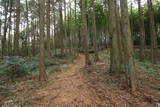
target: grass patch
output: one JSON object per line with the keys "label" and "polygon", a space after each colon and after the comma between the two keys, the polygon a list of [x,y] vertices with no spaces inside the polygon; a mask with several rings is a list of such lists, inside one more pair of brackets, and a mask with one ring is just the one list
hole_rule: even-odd
{"label": "grass patch", "polygon": [[142,62],[136,61],[136,64],[139,72],[144,72],[148,73],[148,76],[154,77],[158,79],[160,79],[160,69],[159,71],[160,67],[160,66],[159,62],[158,64],[152,64],[151,62],[147,61]]}

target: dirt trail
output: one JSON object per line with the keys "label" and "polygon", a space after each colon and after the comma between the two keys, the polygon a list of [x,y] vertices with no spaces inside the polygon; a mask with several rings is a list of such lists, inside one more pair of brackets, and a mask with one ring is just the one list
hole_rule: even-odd
{"label": "dirt trail", "polygon": [[[32,106],[37,107],[91,107],[91,105],[93,105],[92,107],[94,107],[95,103],[94,105],[95,101],[93,99],[91,91],[86,84],[85,81],[83,74],[83,72],[81,72],[81,69],[83,69],[85,65],[85,61],[84,56],[81,55],[79,59],[77,59],[73,65],[66,70],[67,69],[62,70],[62,72],[54,79],[53,83],[52,83],[48,85],[44,88],[40,90],[37,91],[36,96],[36,100],[35,98]],[[96,105],[95,107],[97,107]]]}
{"label": "dirt trail", "polygon": [[[83,55],[79,55],[81,56],[69,67],[64,69],[60,72],[57,73],[57,75],[51,75],[46,86],[46,87],[37,90],[33,96],[31,104],[26,107],[156,107],[154,102],[152,102],[148,101],[146,97],[142,93],[138,92],[133,95],[126,91],[121,83],[115,84],[115,80],[119,82],[119,78],[109,75],[108,72],[105,67],[109,65],[103,62],[99,62],[87,68],[85,68],[85,59]],[[119,85],[121,84],[122,86]]]}
{"label": "dirt trail", "polygon": [[[40,88],[35,90],[25,91],[28,95],[24,95],[24,97],[18,97],[25,100],[25,103],[22,104],[28,107],[155,107],[159,107],[159,102],[153,100],[157,97],[149,96],[153,94],[154,93],[150,94],[145,93],[146,87],[142,87],[141,91],[137,91],[136,93],[132,94],[131,95],[126,86],[123,78],[124,77],[123,75],[118,77],[116,76],[110,75],[110,72],[105,68],[110,66],[107,63],[103,62],[97,62],[93,64],[87,68],[85,66],[85,59],[83,55],[79,55],[81,56],[71,64],[70,67],[64,68],[60,71],[55,72],[54,74],[49,76],[49,79],[46,84],[44,84]],[[19,92],[18,96],[23,96],[23,94]],[[14,107],[12,106],[2,106],[5,107]],[[154,92],[149,90],[151,90],[152,89],[147,89],[151,92]],[[159,92],[155,92],[156,94]]]}

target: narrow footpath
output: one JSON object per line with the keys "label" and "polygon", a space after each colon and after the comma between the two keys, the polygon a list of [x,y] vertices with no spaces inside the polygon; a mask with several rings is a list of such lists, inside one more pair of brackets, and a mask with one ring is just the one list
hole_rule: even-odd
{"label": "narrow footpath", "polygon": [[96,103],[95,99],[92,92],[86,83],[85,78],[82,71],[81,73],[81,70],[84,68],[85,64],[85,59],[83,55],[82,55],[71,65],[72,66],[68,68],[61,71],[61,73],[54,78],[52,83],[47,85],[46,87],[37,91],[36,96],[36,100],[33,101],[32,106],[35,107],[97,107],[95,103]]}

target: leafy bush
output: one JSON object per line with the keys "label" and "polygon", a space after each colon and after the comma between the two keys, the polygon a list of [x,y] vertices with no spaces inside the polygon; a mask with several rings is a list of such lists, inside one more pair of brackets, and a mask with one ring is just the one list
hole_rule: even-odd
{"label": "leafy bush", "polygon": [[39,64],[38,60],[34,60],[30,61],[26,61],[23,66],[25,66],[23,67],[27,69],[27,72],[36,72],[38,68]]}
{"label": "leafy bush", "polygon": [[[6,58],[5,56],[3,60],[0,64],[0,78],[9,78],[13,80],[14,79],[18,77],[22,77],[28,74],[29,73],[33,72],[37,72],[39,67],[39,59],[36,57],[31,58],[33,59],[28,59],[23,57],[17,56],[7,56]],[[55,60],[51,61],[53,60],[46,59],[45,62],[45,67],[46,65],[47,69],[50,68],[58,68],[60,64],[60,63]],[[52,70],[48,70],[46,71],[50,71]]]}
{"label": "leafy bush", "polygon": [[7,57],[9,56],[5,57],[4,58],[4,59],[0,67],[0,69],[3,73],[4,74],[1,76],[6,76],[11,78],[12,80],[14,78],[23,76],[27,74],[27,70],[28,70],[24,64],[25,63],[25,59],[21,57],[17,56]]}

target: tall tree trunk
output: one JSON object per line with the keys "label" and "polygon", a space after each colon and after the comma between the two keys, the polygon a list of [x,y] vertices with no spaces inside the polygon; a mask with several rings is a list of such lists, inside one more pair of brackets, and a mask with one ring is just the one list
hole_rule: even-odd
{"label": "tall tree trunk", "polygon": [[50,40],[51,42],[50,37],[50,0],[47,0],[47,4],[46,2],[47,6],[46,9],[47,7],[46,11],[47,10],[46,14],[47,12],[46,16],[46,20],[47,32],[47,50],[49,57],[51,54],[51,49],[50,51],[51,46],[50,48],[51,45]]}
{"label": "tall tree trunk", "polygon": [[120,63],[120,56],[119,52],[118,39],[118,32],[116,20],[116,1],[114,0],[109,0],[109,17],[110,27],[109,25],[110,29],[109,27],[111,39],[111,71],[115,72],[119,72],[120,70],[120,66],[121,68]]}
{"label": "tall tree trunk", "polygon": [[56,56],[57,50],[56,52],[57,48],[56,50],[57,46],[56,37],[56,18],[55,7],[53,7],[53,17],[54,21],[53,19],[54,31],[54,51]]}
{"label": "tall tree trunk", "polygon": [[12,17],[12,13],[13,9],[12,10],[13,6],[13,0],[9,0],[10,7],[9,12],[9,29],[8,33],[9,31],[8,36],[9,34],[8,41],[8,55],[11,56],[12,54],[12,39],[10,38],[12,38],[11,34],[12,28],[12,20],[11,22]]}
{"label": "tall tree trunk", "polygon": [[27,51],[26,51],[28,56],[31,57],[30,43],[30,37],[29,33],[30,35],[29,28],[29,18],[28,13],[29,15],[28,8],[28,0],[24,1],[26,2],[26,18],[27,22],[27,26],[26,30],[27,28],[26,33],[27,39],[26,37],[27,41],[27,46],[26,44],[27,48],[26,47]]}
{"label": "tall tree trunk", "polygon": [[127,86],[128,85],[131,89],[133,93],[136,90],[137,86],[136,81],[137,83],[136,78],[136,72],[134,60],[133,55],[133,46],[131,36],[131,32],[129,20],[128,9],[128,0],[120,0],[121,10],[122,26],[122,30],[124,46],[125,52],[124,51],[125,57],[125,63],[124,61],[125,65],[124,64],[125,68],[126,69],[124,69],[126,73]]}
{"label": "tall tree trunk", "polygon": [[143,61],[145,56],[144,52],[145,48],[145,33],[144,22],[143,11],[141,5],[141,0],[138,0],[138,5],[139,17],[140,31],[140,61]]}
{"label": "tall tree trunk", "polygon": [[4,1],[5,5],[4,3],[4,10],[5,14],[4,18],[5,16],[4,21],[4,29],[3,33],[2,46],[2,56],[6,56],[7,54],[7,47],[6,36],[8,27],[7,24],[7,19],[8,11],[9,1],[5,0],[7,1]]}
{"label": "tall tree trunk", "polygon": [[151,0],[147,0],[148,5],[148,9],[150,21],[150,29],[151,43],[151,57],[152,63],[157,63],[157,56],[158,52],[157,41],[157,36],[155,27],[154,16],[153,12],[152,1]]}
{"label": "tall tree trunk", "polygon": [[[68,25],[69,31],[69,35],[70,49],[70,53],[72,58],[71,59],[73,63],[74,50],[73,47],[74,47],[73,44],[73,32],[71,26],[71,19],[68,19]],[[69,10],[68,14],[69,12],[69,17],[68,18],[72,17],[72,11],[71,7],[72,3],[71,5],[71,0],[69,0],[69,7],[68,12]]]}
{"label": "tall tree trunk", "polygon": [[16,0],[16,20],[15,29],[14,42],[14,55],[17,56],[19,55],[19,32],[20,18],[20,0]]}
{"label": "tall tree trunk", "polygon": [[[67,39],[67,25],[66,27],[67,23],[67,19],[66,6],[66,0],[64,0],[64,26],[65,24],[64,31],[64,39]],[[67,47],[67,41],[64,41],[64,43],[66,47],[65,48]],[[66,49],[66,51],[67,51],[67,50]],[[65,51],[65,53],[66,53],[66,52]]]}
{"label": "tall tree trunk", "polygon": [[76,52],[77,48],[77,7],[76,9],[77,5],[77,0],[74,0],[74,11],[75,9],[74,14],[74,27],[75,25],[74,30],[74,56],[78,56],[77,55],[76,53],[78,52]]}
{"label": "tall tree trunk", "polygon": [[82,30],[83,28],[82,32],[83,30],[82,34],[84,43],[83,46],[85,53],[85,63],[86,65],[90,65],[91,64],[89,56],[89,45],[88,36],[87,32],[88,34],[87,30],[87,26],[86,13],[86,0],[82,0],[82,11],[81,9],[82,13]]}
{"label": "tall tree trunk", "polygon": [[32,19],[31,23],[31,27],[32,31],[31,29],[32,41],[32,56],[35,56],[35,52],[36,46],[35,48],[36,40],[35,32],[35,28],[36,24],[35,26],[36,22],[35,24],[33,19]]}
{"label": "tall tree trunk", "polygon": [[67,28],[68,26],[67,33],[69,37],[68,36],[69,46],[69,52],[72,56],[72,47],[71,38],[71,34],[70,23],[71,9],[71,4],[70,0],[69,1],[69,3],[68,14],[69,12],[68,17],[68,21]]}
{"label": "tall tree trunk", "polygon": [[44,41],[45,34],[44,29],[44,25],[45,27],[44,23],[45,9],[44,11],[45,6],[43,5],[45,5],[45,1],[43,0],[39,0],[39,14],[40,12],[39,17],[39,23],[40,37],[40,64],[39,62],[40,69],[39,80],[43,81],[47,80],[47,75],[45,69],[45,56]]}
{"label": "tall tree trunk", "polygon": [[63,36],[63,20],[62,7],[62,1],[60,0],[59,3],[59,10],[60,18],[59,22],[60,32],[59,31],[60,35],[60,43],[61,41],[60,46],[61,50],[61,54],[64,54],[64,49]]}
{"label": "tall tree trunk", "polygon": [[117,36],[118,41],[119,55],[119,60],[120,64],[119,68],[120,66],[120,71],[124,71],[123,70],[124,65],[123,67],[124,61],[124,55],[123,44],[122,40],[123,41],[121,27],[121,19],[120,15],[118,2],[115,1],[116,3],[115,2],[116,6],[116,20],[117,32],[118,38]]}
{"label": "tall tree trunk", "polygon": [[91,0],[92,14],[92,26],[93,38],[93,42],[95,55],[95,59],[93,60],[98,61],[99,59],[98,53],[97,40],[97,33],[96,22],[95,9],[94,4],[94,0]]}
{"label": "tall tree trunk", "polygon": [[134,23],[133,16],[133,0],[131,0],[131,5],[130,9],[131,7],[130,12],[131,10],[130,18],[130,22],[131,34],[132,42],[134,39],[134,34],[133,27]]}
{"label": "tall tree trunk", "polygon": [[[2,37],[1,32],[2,22],[0,18],[0,40],[2,45]],[[2,47],[0,47],[0,51],[2,51]],[[1,60],[2,54],[0,54],[1,55],[0,58],[0,62]]]}

